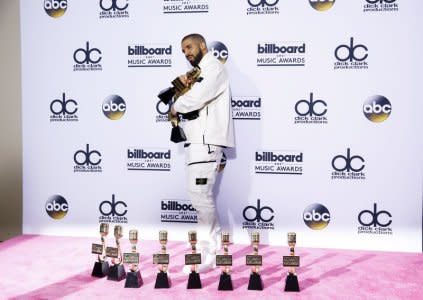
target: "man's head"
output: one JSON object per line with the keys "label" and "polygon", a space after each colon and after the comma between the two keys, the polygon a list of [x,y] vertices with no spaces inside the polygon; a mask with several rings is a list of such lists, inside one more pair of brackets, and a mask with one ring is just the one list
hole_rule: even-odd
{"label": "man's head", "polygon": [[208,51],[206,42],[203,36],[199,34],[194,33],[186,36],[182,39],[181,44],[182,51],[184,54],[186,58],[190,63],[193,66],[198,66],[199,63],[203,57]]}

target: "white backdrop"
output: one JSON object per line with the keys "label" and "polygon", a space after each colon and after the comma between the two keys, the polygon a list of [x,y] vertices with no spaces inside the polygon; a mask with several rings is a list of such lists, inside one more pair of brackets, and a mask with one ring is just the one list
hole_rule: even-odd
{"label": "white backdrop", "polygon": [[170,126],[165,117],[166,106],[157,104],[159,91],[169,86],[172,79],[190,69],[180,50],[180,38],[192,32],[202,33],[209,43],[210,50],[225,63],[231,78],[237,149],[227,151],[228,162],[217,189],[217,203],[221,222],[236,243],[248,243],[250,231],[260,229],[263,243],[285,245],[287,231],[297,231],[297,246],[406,251],[421,251],[422,247],[422,103],[419,90],[423,66],[421,61],[423,25],[419,13],[423,7],[420,1],[386,0],[325,1],[299,0],[201,0],[145,1],[21,0],[23,104],[24,208],[23,233],[62,235],[98,236],[98,222],[122,223],[126,232],[137,227],[141,239],[157,239],[159,229],[168,229],[171,240],[185,240],[187,231],[193,228],[196,213],[190,208],[186,193],[182,145],[169,142]]}

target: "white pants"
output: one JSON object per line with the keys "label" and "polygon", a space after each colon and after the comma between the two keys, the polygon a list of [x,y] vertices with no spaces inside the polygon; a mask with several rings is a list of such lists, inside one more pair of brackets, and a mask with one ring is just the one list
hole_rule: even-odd
{"label": "white pants", "polygon": [[195,144],[185,144],[185,150],[187,177],[187,183],[188,195],[192,205],[196,210],[197,214],[198,226],[197,230],[198,248],[202,253],[206,253],[215,254],[219,246],[221,228],[217,214],[213,192],[219,165],[222,158],[222,147],[213,145]]}

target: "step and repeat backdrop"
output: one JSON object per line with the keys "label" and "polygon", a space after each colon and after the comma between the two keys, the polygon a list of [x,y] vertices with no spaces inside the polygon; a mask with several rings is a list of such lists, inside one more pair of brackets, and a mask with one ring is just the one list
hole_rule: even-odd
{"label": "step and repeat backdrop", "polygon": [[209,49],[226,67],[230,75],[237,147],[226,151],[228,161],[216,187],[216,199],[221,222],[235,243],[248,243],[251,231],[260,231],[263,244],[286,245],[288,231],[297,232],[297,246],[418,252],[422,250],[422,101],[420,91],[423,65],[420,57],[423,52],[423,22],[420,17],[423,5],[420,1],[388,0],[163,0],[147,1],[125,0],[21,0],[24,191],[24,233],[99,237],[99,223],[122,224],[126,235],[129,229],[138,229],[140,239],[158,239],[158,230],[167,229],[171,240],[187,240],[187,230],[195,228],[196,214],[186,194],[183,146],[170,142],[170,125],[167,119],[168,106],[158,102],[157,94],[176,77],[190,69],[180,49],[180,39],[191,32],[201,33],[207,39]]}

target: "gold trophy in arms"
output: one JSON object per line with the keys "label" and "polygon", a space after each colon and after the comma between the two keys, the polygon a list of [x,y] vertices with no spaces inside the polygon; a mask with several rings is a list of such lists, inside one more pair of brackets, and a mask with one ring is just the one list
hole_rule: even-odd
{"label": "gold trophy in arms", "polygon": [[[158,96],[163,103],[167,105],[172,101],[172,98],[175,103],[179,97],[184,94],[191,89],[193,85],[197,82],[200,77],[201,71],[198,67],[194,67],[194,68],[187,72],[186,74],[188,85],[186,85],[181,81],[179,77],[176,78],[172,81],[172,85],[173,86],[161,91]],[[198,116],[198,111],[188,112],[190,113],[185,114],[179,114],[176,116],[172,116],[170,110],[168,118],[172,125],[171,137],[170,140],[175,143],[186,141],[186,137],[184,131],[179,125],[180,119],[180,115],[185,119],[190,120],[196,119]]]}

